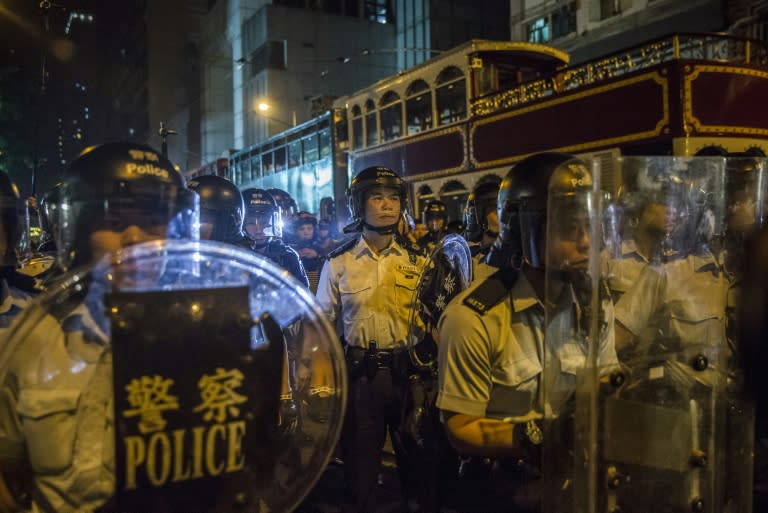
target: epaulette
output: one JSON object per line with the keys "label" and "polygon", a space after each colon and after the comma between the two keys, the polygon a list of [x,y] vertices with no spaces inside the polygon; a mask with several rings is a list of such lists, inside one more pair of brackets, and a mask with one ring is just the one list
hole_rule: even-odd
{"label": "epaulette", "polygon": [[510,268],[504,268],[497,271],[488,277],[469,294],[463,301],[464,304],[481,315],[484,315],[486,312],[506,298],[517,279],[518,271]]}
{"label": "epaulette", "polygon": [[329,260],[338,256],[350,250],[357,244],[359,240],[359,236],[356,236],[343,243],[332,251],[328,253],[327,257]]}

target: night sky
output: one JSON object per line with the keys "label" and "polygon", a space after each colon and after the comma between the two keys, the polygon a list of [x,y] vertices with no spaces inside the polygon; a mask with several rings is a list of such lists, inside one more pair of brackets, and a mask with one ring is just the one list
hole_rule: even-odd
{"label": "night sky", "polygon": [[[119,44],[116,27],[136,1],[63,0],[51,3],[47,11],[38,0],[0,0],[0,152],[0,161],[26,196],[32,194],[33,170],[37,162],[35,193],[39,196],[59,181],[66,166],[88,144],[92,144],[93,135],[104,132],[107,122],[106,113],[110,106],[109,81],[104,79],[110,71],[110,64],[119,58]],[[93,22],[75,19],[71,22],[69,34],[64,32],[72,12],[93,15]],[[46,72],[43,82],[43,62]],[[44,21],[48,22],[46,31]]]}

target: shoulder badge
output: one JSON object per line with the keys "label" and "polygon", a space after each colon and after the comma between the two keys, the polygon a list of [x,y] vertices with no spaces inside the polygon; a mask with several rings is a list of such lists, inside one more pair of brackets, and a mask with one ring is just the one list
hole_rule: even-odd
{"label": "shoulder badge", "polygon": [[494,306],[501,302],[509,293],[517,278],[517,270],[506,268],[497,271],[487,278],[468,295],[463,300],[464,304],[481,315],[483,315]]}
{"label": "shoulder badge", "polygon": [[346,252],[351,250],[355,246],[359,240],[360,236],[356,236],[343,243],[328,254],[327,257],[329,260]]}

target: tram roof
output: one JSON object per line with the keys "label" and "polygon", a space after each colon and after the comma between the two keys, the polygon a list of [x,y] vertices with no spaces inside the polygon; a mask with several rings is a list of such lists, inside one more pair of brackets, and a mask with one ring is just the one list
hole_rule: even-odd
{"label": "tram roof", "polygon": [[410,82],[423,76],[426,71],[435,68],[441,68],[451,63],[456,63],[458,57],[476,54],[480,57],[492,58],[496,62],[515,64],[521,67],[531,67],[539,69],[543,72],[552,71],[568,65],[570,61],[570,55],[566,52],[547,45],[522,41],[501,41],[493,40],[473,39],[443,52],[417,65],[382,79],[364,88],[343,97],[343,102],[371,91],[382,91],[402,82]]}

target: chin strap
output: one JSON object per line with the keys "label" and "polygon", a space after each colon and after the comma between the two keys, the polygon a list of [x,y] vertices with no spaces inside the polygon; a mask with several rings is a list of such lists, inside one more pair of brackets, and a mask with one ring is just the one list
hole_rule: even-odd
{"label": "chin strap", "polygon": [[369,230],[373,231],[381,235],[387,235],[395,233],[397,229],[398,223],[393,224],[388,226],[379,227],[375,227],[371,225],[364,221],[362,221],[361,226]]}

